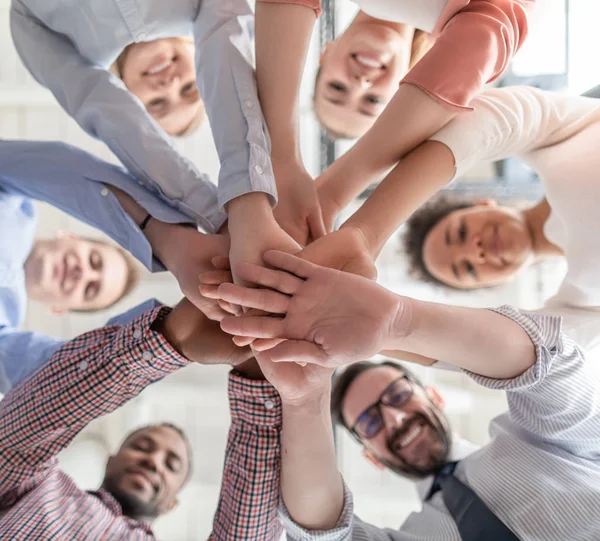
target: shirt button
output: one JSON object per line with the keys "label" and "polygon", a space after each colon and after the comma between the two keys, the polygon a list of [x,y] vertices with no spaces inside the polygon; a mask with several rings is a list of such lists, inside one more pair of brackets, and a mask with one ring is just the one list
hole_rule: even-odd
{"label": "shirt button", "polygon": [[88,366],[88,362],[86,361],[82,361],[79,365],[79,369],[82,371],[86,370]]}
{"label": "shirt button", "polygon": [[142,358],[146,361],[148,361],[152,360],[152,354],[148,351],[144,351],[142,355]]}
{"label": "shirt button", "polygon": [[253,103],[250,101],[246,101],[246,107],[250,109],[254,108],[253,107]]}
{"label": "shirt button", "polygon": [[264,405],[267,410],[271,410],[274,408],[274,404],[271,400],[267,400],[264,404]]}
{"label": "shirt button", "polygon": [[142,336],[142,332],[139,330],[135,330],[133,334],[134,339],[140,339]]}
{"label": "shirt button", "polygon": [[144,40],[147,36],[146,37],[146,33],[142,32],[140,32],[137,37],[137,40],[140,41]]}
{"label": "shirt button", "polygon": [[107,195],[108,197],[109,190],[107,188],[103,188],[101,191],[101,195],[106,197]]}
{"label": "shirt button", "polygon": [[257,174],[263,174],[263,169],[260,165],[256,165],[254,168]]}
{"label": "shirt button", "polygon": [[138,185],[143,186],[144,184],[141,180],[137,180]]}

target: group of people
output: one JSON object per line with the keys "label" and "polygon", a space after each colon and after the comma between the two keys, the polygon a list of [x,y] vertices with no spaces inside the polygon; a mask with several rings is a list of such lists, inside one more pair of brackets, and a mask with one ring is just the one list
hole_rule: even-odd
{"label": "group of people", "polygon": [[[152,521],[176,507],[178,493],[191,475],[194,450],[183,431],[169,423],[141,427],[126,436],[118,452],[108,460],[102,486],[85,493],[59,467],[56,457],[90,421],[118,409],[151,384],[191,363],[232,365],[228,381],[231,421],[220,496],[210,540],[278,540],[284,531],[290,541],[440,540],[596,540],[600,532],[600,383],[594,361],[600,303],[593,262],[600,257],[594,179],[600,169],[593,142],[600,133],[600,101],[521,87],[484,90],[484,85],[500,77],[526,38],[533,0],[359,0],[359,14],[344,33],[324,50],[314,89],[314,113],[331,136],[360,139],[315,181],[305,170],[299,151],[298,92],[307,49],[320,6],[317,0],[258,0],[254,13],[247,1],[11,0],[11,33],[23,64],[85,131],[106,143],[124,166],[113,166],[61,142],[0,141],[0,391],[6,394],[0,405],[0,540],[153,539]],[[386,241],[406,221],[405,249],[415,278],[460,290],[505,284],[523,268],[550,256],[565,256],[569,270],[557,294],[535,313],[507,305],[489,310],[448,306],[396,295],[377,284],[375,261]],[[415,482],[424,506],[394,531],[367,524],[356,517],[352,496],[337,468],[333,424],[344,427],[364,449],[367,459]],[[172,272],[184,298],[172,309],[152,299],[111,320],[106,326],[66,341],[21,329],[28,297],[56,312],[102,310],[125,298],[138,282],[135,259],[152,272]],[[457,438],[444,411],[444,399],[435,388],[424,386],[405,364],[409,362],[459,370],[484,387],[506,393],[509,409],[490,423],[490,442],[479,448]],[[434,194],[475,164],[510,157],[522,158],[539,175],[547,197],[530,209],[513,209],[488,201],[451,201]],[[35,200],[47,202],[106,233],[118,246],[68,234],[49,240],[35,240]],[[217,187],[177,150],[172,139],[193,132],[207,116],[221,163]],[[333,232],[337,216],[365,187],[385,176],[361,208]],[[391,359],[381,364],[368,360],[379,352]]]}

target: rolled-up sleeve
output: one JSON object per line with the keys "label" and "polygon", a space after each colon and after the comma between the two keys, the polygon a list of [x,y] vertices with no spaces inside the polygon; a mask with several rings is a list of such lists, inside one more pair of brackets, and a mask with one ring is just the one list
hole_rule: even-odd
{"label": "rolled-up sleeve", "polygon": [[253,50],[248,23],[253,16],[251,8],[246,0],[206,0],[201,6],[194,28],[196,51],[197,85],[205,104],[221,166],[219,177],[219,204],[222,209],[231,199],[252,192],[263,192],[269,195],[273,205],[276,201],[277,193],[270,157],[270,140],[258,98],[253,62]]}
{"label": "rolled-up sleeve", "polygon": [[496,79],[504,72],[526,38],[528,29],[528,10],[534,5],[534,0],[471,0],[468,5],[452,16],[441,30],[435,43],[428,53],[412,68],[403,81],[418,86],[443,105],[456,110],[469,109],[470,102],[481,90],[485,84]]}
{"label": "rolled-up sleeve", "polygon": [[12,3],[10,20],[12,35],[16,48],[24,64],[36,80],[51,91],[65,111],[90,135],[103,141],[135,177],[151,190],[187,215],[192,216],[207,232],[215,233],[227,218],[219,210],[217,202],[217,189],[206,175],[199,172],[195,166],[175,149],[169,137],[148,114],[143,105],[124,85],[120,80],[103,67],[92,65],[82,57],[67,38],[52,31],[36,20],[26,7],[16,1]]}
{"label": "rolled-up sleeve", "polygon": [[316,17],[319,17],[323,11],[321,7],[321,0],[258,0],[259,2],[274,3],[292,4],[296,4],[310,8],[314,10]]}
{"label": "rolled-up sleeve", "polygon": [[515,378],[506,380],[497,380],[469,373],[476,382],[488,388],[506,391],[509,409],[508,414],[512,422],[531,438],[559,447],[574,455],[595,460],[600,460],[597,435],[600,428],[600,394],[597,371],[592,362],[586,359],[583,350],[569,337],[562,332],[562,321],[560,317],[522,312],[510,306],[503,306],[494,311],[518,323],[529,336],[536,349],[536,362],[527,371]]}

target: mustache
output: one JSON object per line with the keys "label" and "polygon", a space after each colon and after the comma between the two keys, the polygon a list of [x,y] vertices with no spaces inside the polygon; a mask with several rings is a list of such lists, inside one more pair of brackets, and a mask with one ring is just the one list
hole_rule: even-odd
{"label": "mustache", "polygon": [[395,429],[390,435],[388,439],[388,446],[392,449],[396,447],[400,440],[404,438],[412,429],[416,423],[422,423],[424,428],[428,427],[433,428],[437,433],[437,430],[425,416],[419,413],[415,413],[414,415],[403,422],[401,426]]}

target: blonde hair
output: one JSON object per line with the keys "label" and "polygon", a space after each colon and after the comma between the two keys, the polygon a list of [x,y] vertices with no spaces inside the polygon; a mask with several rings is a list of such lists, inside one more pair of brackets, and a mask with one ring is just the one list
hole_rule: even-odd
{"label": "blonde hair", "polygon": [[[175,137],[186,137],[194,134],[206,119],[206,111],[203,100],[200,106],[191,119],[188,125],[180,132],[176,134],[169,134]],[[130,48],[133,44],[131,44],[125,47],[125,48],[109,68],[110,72],[117,77],[122,80],[122,71],[125,59],[126,58]],[[180,37],[179,40],[193,44],[193,39],[188,37]]]}

